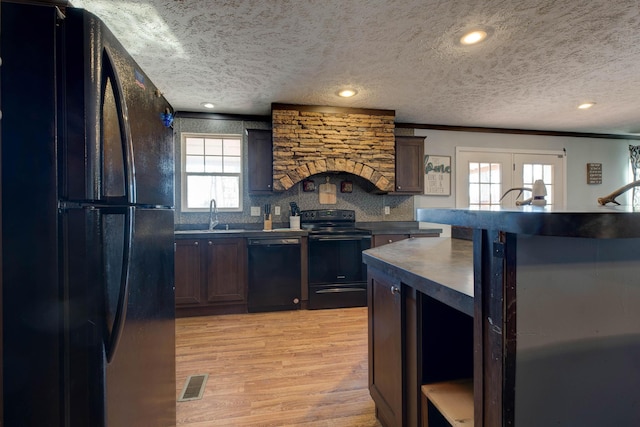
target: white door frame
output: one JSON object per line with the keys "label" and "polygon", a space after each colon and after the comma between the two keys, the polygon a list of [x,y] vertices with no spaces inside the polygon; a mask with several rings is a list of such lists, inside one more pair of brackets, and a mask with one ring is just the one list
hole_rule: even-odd
{"label": "white door frame", "polygon": [[497,148],[465,147],[456,147],[455,150],[456,155],[455,159],[456,169],[456,207],[466,207],[467,201],[463,201],[459,198],[462,196],[462,187],[468,179],[461,176],[463,169],[466,174],[466,169],[459,163],[460,153],[476,153],[481,154],[496,153],[511,154],[513,168],[513,156],[516,154],[547,155],[562,156],[562,169],[561,173],[562,189],[562,195],[560,199],[555,202],[561,206],[566,206],[567,200],[567,193],[566,189],[567,177],[567,165],[566,152],[563,150],[547,150],[525,149]]}

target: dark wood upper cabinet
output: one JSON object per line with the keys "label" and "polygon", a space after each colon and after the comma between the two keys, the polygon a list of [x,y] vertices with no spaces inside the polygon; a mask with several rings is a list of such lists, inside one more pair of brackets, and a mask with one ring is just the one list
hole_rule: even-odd
{"label": "dark wood upper cabinet", "polygon": [[423,168],[424,148],[424,137],[400,136],[396,136],[396,142],[395,189],[394,193],[403,194],[420,194],[424,193],[424,172]]}
{"label": "dark wood upper cabinet", "polygon": [[273,155],[272,130],[252,129],[247,129],[248,145],[248,191],[252,194],[262,194],[271,193],[273,189]]}

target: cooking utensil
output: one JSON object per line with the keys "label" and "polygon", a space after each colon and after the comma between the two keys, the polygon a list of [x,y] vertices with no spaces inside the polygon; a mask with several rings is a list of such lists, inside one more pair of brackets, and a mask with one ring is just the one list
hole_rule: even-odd
{"label": "cooking utensil", "polygon": [[300,210],[296,202],[290,202],[291,211],[291,215],[289,216],[299,216],[300,212]]}

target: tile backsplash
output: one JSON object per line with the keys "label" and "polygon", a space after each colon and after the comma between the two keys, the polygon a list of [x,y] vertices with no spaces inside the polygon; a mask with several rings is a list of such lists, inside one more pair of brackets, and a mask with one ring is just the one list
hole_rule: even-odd
{"label": "tile backsplash", "polygon": [[[369,193],[364,188],[371,188],[360,177],[346,173],[326,173],[308,177],[315,182],[315,190],[311,192],[304,192],[300,183],[285,191],[266,195],[253,196],[248,194],[246,178],[244,182],[243,201],[243,211],[230,213],[222,212],[218,214],[220,224],[262,223],[262,217],[249,216],[253,205],[261,208],[266,204],[271,204],[273,214],[274,206],[280,206],[281,212],[279,217],[272,215],[274,223],[288,223],[289,203],[295,201],[301,210],[316,209],[350,209],[355,211],[357,221],[365,222],[378,221],[414,221],[414,202],[412,196],[392,196]],[[176,150],[176,216],[175,220],[177,225],[196,224],[206,224],[208,220],[208,212],[181,212],[180,206],[181,194],[181,151],[180,136],[181,132],[198,133],[243,134],[243,152],[246,153],[247,147],[245,129],[270,129],[270,123],[253,121],[183,118],[177,117],[174,123]],[[337,188],[337,197],[336,204],[319,204],[319,185],[326,182],[326,176]],[[352,181],[352,193],[344,193],[340,191],[342,181]],[[243,176],[249,174],[246,160],[243,164]],[[384,206],[390,207],[390,215],[384,215]]]}

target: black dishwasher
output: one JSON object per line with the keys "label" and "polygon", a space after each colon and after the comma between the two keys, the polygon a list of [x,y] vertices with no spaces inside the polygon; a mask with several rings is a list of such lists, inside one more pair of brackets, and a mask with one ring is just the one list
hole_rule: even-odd
{"label": "black dishwasher", "polygon": [[300,238],[249,238],[248,243],[248,312],[258,312],[300,309],[301,279],[301,249]]}

